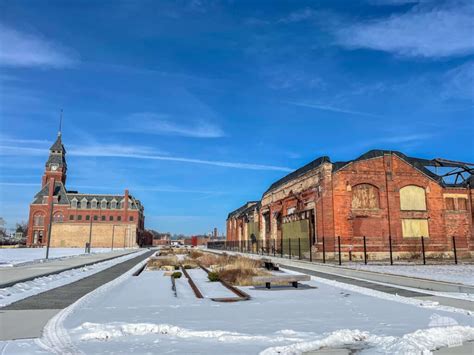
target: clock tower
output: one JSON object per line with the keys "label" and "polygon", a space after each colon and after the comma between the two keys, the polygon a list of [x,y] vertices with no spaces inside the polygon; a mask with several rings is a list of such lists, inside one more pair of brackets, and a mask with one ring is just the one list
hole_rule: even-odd
{"label": "clock tower", "polygon": [[65,186],[66,178],[67,166],[65,157],[66,151],[62,143],[61,131],[59,131],[57,139],[54,143],[50,148],[50,154],[45,166],[45,170],[44,174],[42,178],[42,184],[43,188],[48,182],[50,178],[54,178],[54,181],[57,182],[61,181]]}

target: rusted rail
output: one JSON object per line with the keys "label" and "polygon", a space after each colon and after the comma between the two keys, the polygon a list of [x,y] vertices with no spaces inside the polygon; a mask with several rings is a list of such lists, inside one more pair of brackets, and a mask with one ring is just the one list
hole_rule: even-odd
{"label": "rusted rail", "polygon": [[[234,302],[250,300],[252,298],[248,294],[223,280],[219,280],[222,284],[232,292],[238,296],[238,297],[213,298],[212,299],[213,301],[220,302]],[[205,267],[200,264],[198,264],[208,275],[210,271]]]}
{"label": "rusted rail", "polygon": [[196,297],[201,299],[204,298],[201,292],[196,285],[190,276],[185,268],[181,264],[181,268],[183,272],[183,273],[188,280],[188,282],[194,292]]}

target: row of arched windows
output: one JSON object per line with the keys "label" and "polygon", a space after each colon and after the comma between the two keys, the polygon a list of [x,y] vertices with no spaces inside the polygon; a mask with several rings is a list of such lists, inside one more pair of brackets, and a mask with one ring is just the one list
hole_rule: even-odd
{"label": "row of arched windows", "polygon": [[[379,190],[376,186],[369,184],[360,184],[352,187],[352,209],[376,209],[380,208]],[[426,197],[424,188],[414,185],[409,185],[400,189],[399,193],[400,197],[400,210],[405,211],[426,211]]]}
{"label": "row of arched windows", "polygon": [[[87,199],[82,199],[80,202],[75,198],[71,200],[71,208],[76,208],[87,209],[89,208],[94,209],[98,209],[100,205],[100,209],[116,209],[118,208],[123,209],[124,207],[124,200],[119,203],[115,200],[108,202],[104,200],[99,203],[96,199],[95,201],[95,199],[89,202]],[[133,210],[133,204],[132,206],[131,201],[129,201],[129,205]]]}

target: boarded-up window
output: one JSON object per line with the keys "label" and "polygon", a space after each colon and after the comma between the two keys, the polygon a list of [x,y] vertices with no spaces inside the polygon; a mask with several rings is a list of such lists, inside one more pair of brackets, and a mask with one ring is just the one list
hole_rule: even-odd
{"label": "boarded-up window", "polygon": [[409,185],[411,186],[406,186],[400,189],[400,200],[401,210],[414,211],[425,211],[426,207],[425,190],[419,186]]}
{"label": "boarded-up window", "polygon": [[369,184],[362,184],[352,187],[352,209],[375,209],[379,208],[379,196],[377,187]]}
{"label": "boarded-up window", "polygon": [[458,205],[458,210],[463,210],[463,211],[467,210],[467,208],[466,199],[464,198],[459,198],[457,199]]}
{"label": "boarded-up window", "polygon": [[446,209],[451,211],[455,210],[454,198],[447,198],[445,199],[446,205]]}
{"label": "boarded-up window", "polygon": [[246,239],[252,239],[252,234],[254,235],[256,239],[260,239],[259,235],[258,224],[257,222],[248,222],[247,225],[247,234]]}
{"label": "boarded-up window", "polygon": [[402,231],[403,237],[429,237],[428,223],[428,219],[402,219]]}

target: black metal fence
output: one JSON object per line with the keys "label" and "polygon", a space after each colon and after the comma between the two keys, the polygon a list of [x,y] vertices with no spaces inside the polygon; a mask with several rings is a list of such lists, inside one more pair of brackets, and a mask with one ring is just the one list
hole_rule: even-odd
{"label": "black metal fence", "polygon": [[397,262],[422,264],[433,263],[451,263],[458,264],[459,251],[463,255],[469,255],[467,245],[462,245],[463,239],[452,236],[449,240],[449,250],[445,250],[446,246],[433,243],[430,239],[425,237],[404,239],[403,241],[396,241],[389,237],[381,238],[356,237],[349,239],[336,236],[334,237],[323,237],[318,240],[310,247],[310,240],[306,238],[286,238],[278,240],[273,239],[265,241],[260,239],[250,240],[208,242],[207,248],[217,250],[223,250],[293,259],[336,264],[341,265],[346,262],[375,263],[388,263],[392,265]]}

